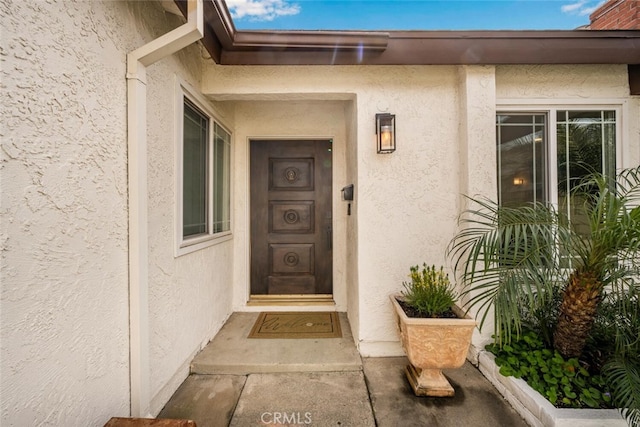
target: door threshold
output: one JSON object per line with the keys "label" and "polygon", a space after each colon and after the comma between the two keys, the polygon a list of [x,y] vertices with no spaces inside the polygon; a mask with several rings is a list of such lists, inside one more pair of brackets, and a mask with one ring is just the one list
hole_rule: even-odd
{"label": "door threshold", "polygon": [[312,295],[304,294],[296,294],[294,295],[251,295],[250,299],[247,303],[248,306],[259,306],[282,305],[300,306],[323,305],[336,305],[332,294],[316,294]]}

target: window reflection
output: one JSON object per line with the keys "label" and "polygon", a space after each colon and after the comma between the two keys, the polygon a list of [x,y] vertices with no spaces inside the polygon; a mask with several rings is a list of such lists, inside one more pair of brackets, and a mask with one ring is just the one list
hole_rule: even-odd
{"label": "window reflection", "polygon": [[498,193],[500,205],[517,206],[533,202],[546,200],[546,187],[545,183],[546,167],[546,114],[519,114],[503,115],[499,114],[497,118],[497,137],[499,189]]}

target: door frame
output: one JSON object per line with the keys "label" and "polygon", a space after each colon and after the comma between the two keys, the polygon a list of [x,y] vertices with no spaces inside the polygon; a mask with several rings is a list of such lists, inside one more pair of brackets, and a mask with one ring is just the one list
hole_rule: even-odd
{"label": "door frame", "polygon": [[[315,136],[295,137],[277,137],[273,136],[267,137],[252,137],[248,137],[246,141],[246,155],[247,167],[246,174],[247,180],[246,195],[247,199],[246,221],[247,227],[246,232],[247,264],[246,268],[247,280],[246,292],[247,298],[246,305],[251,306],[304,305],[308,306],[319,305],[323,306],[336,304],[334,298],[336,286],[335,276],[336,266],[336,256],[332,253],[332,294],[311,294],[271,295],[251,294],[251,270],[252,266],[251,245],[251,184],[251,141],[331,141],[333,146],[336,140],[332,137],[319,137]],[[333,245],[335,249],[336,241],[336,216],[336,199],[335,195],[336,191],[335,179],[336,175],[335,160],[335,150],[332,146],[332,157],[331,196],[332,213]]]}
{"label": "door frame", "polygon": [[[249,190],[249,141],[255,139],[267,140],[272,139],[288,140],[323,139],[333,139],[333,248],[334,252],[333,279],[333,302],[325,305],[304,305],[301,310],[310,311],[331,309],[352,314],[352,325],[357,325],[360,294],[358,280],[358,193],[358,157],[367,155],[369,144],[359,147],[358,138],[359,133],[357,99],[354,93],[342,93],[318,98],[317,94],[297,95],[293,98],[284,95],[266,99],[259,97],[242,97],[237,104],[231,104],[235,109],[233,157],[234,163],[232,170],[234,195],[233,215],[234,223],[234,236],[230,244],[234,246],[232,263],[234,282],[228,285],[234,289],[228,296],[233,311],[250,312],[288,310],[292,304],[282,305],[268,305],[248,304],[250,292],[249,233],[250,215],[248,202]],[[351,216],[347,215],[348,202],[342,202],[340,189],[349,184],[355,184],[356,198],[351,204]],[[369,131],[366,125],[364,132]]]}

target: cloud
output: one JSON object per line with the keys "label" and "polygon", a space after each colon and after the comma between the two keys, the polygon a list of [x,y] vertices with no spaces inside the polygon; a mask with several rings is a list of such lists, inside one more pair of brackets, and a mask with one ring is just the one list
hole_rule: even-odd
{"label": "cloud", "polygon": [[226,0],[226,4],[230,11],[233,18],[238,19],[247,18],[253,21],[271,21],[280,16],[286,16],[295,15],[299,13],[301,9],[299,5],[295,3],[291,3],[285,0]]}
{"label": "cloud", "polygon": [[566,14],[573,15],[577,15],[582,16],[589,15],[602,5],[606,0],[579,0],[576,2],[572,3],[561,6],[561,11]]}

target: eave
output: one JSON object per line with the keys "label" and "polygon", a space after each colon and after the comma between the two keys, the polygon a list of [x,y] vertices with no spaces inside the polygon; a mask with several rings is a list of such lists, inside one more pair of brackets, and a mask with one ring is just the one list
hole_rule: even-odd
{"label": "eave", "polygon": [[[640,30],[607,31],[575,30],[567,31],[391,31],[387,32],[327,31],[236,31],[229,12],[223,0],[205,0],[205,34],[203,44],[216,63],[223,65],[461,65],[465,64],[488,65],[515,64],[640,64]],[[180,9],[185,12],[187,3],[183,0],[175,0]]]}
{"label": "eave", "polygon": [[[234,40],[241,42],[248,38],[254,41],[250,46],[233,43],[231,49],[223,50],[219,63],[223,65],[462,65],[466,64],[487,65],[518,64],[627,64],[640,63],[640,31],[580,31],[423,31],[376,33],[356,33],[344,32],[335,35],[322,32],[311,34],[303,32],[273,32],[269,33],[237,32]],[[387,46],[382,47],[385,39]]]}

